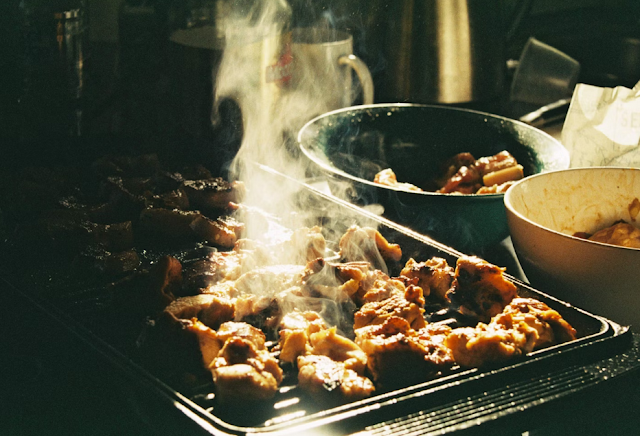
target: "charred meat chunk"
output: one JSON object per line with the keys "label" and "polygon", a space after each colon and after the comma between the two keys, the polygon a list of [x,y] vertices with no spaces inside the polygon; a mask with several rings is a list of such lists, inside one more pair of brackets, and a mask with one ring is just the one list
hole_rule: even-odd
{"label": "charred meat chunk", "polygon": [[407,278],[409,282],[417,285],[422,288],[424,296],[432,298],[439,301],[444,301],[446,293],[450,288],[453,282],[455,274],[453,267],[449,266],[445,259],[437,257],[433,257],[425,262],[417,262],[412,258],[409,259],[400,273],[401,278]]}
{"label": "charred meat chunk", "polygon": [[405,319],[413,329],[419,329],[425,326],[426,322],[424,318],[424,309],[419,305],[413,302],[408,301],[404,296],[397,294],[383,300],[365,303],[354,315],[354,329],[356,329],[371,325],[383,324],[388,319],[394,317]]}
{"label": "charred meat chunk", "polygon": [[[216,394],[220,401],[224,402],[235,401],[260,400],[273,397],[277,391],[283,376],[283,372],[276,360],[265,347],[265,338],[262,331],[245,323],[228,322],[220,326],[217,332],[217,337],[222,345],[217,355],[208,366],[211,372],[216,389]],[[213,351],[212,347],[209,352]]]}
{"label": "charred meat chunk", "polygon": [[198,293],[207,292],[207,288],[211,287],[221,281],[234,280],[241,276],[243,269],[243,260],[247,257],[246,253],[235,251],[221,251],[213,253],[205,259],[199,260],[185,265],[184,272],[184,288],[183,293],[190,295],[194,295]]}
{"label": "charred meat chunk", "polygon": [[447,162],[443,178],[437,181],[439,188],[436,192],[443,193],[480,194],[485,193],[502,192],[507,189],[509,185],[493,188],[494,185],[502,185],[510,181],[519,179],[523,177],[523,169],[509,152],[505,150],[492,156],[482,157],[476,160],[470,153],[460,153]]}
{"label": "charred meat chunk", "polygon": [[274,351],[279,351],[279,357],[280,361],[292,364],[296,363],[298,356],[311,354],[311,350],[310,335],[327,328],[326,324],[318,313],[313,311],[303,311],[295,310],[284,315],[280,321],[279,330],[279,342]]}
{"label": "charred meat chunk", "polygon": [[516,296],[517,286],[503,275],[505,269],[492,264],[476,256],[461,256],[456,263],[454,280],[450,289],[445,296],[454,304],[459,306],[461,313],[476,317],[481,321],[488,322],[490,318],[501,312],[508,303]]}
{"label": "charred meat chunk", "polygon": [[357,344],[345,337],[337,334],[336,328],[321,329],[309,335],[309,342],[311,346],[306,348],[306,353],[297,356],[298,376],[300,388],[313,395],[318,395],[322,398],[341,402],[357,400],[371,395],[375,389],[373,383],[364,375],[367,363],[367,356]]}
{"label": "charred meat chunk", "polygon": [[216,246],[233,249],[244,226],[231,218],[224,218],[220,217],[214,220],[210,219],[197,211],[185,211],[178,209],[168,209],[151,207],[143,210],[140,215],[139,225],[141,233],[150,240],[169,241],[176,243],[185,243],[197,241],[206,241]]}
{"label": "charred meat chunk", "polygon": [[183,185],[191,206],[197,209],[209,210],[214,209],[220,210],[228,208],[230,202],[236,203],[240,201],[244,194],[244,186],[242,182],[229,182],[219,176],[214,178],[198,180],[185,180]]}
{"label": "charred meat chunk", "polygon": [[160,303],[163,307],[174,301],[182,285],[182,265],[177,259],[172,256],[162,256],[150,269],[150,282],[149,287],[152,298]]}
{"label": "charred meat chunk", "polygon": [[223,322],[233,321],[235,313],[235,308],[231,298],[226,298],[218,294],[199,294],[201,295],[183,297],[176,299],[168,305],[160,316],[160,322],[172,324],[178,323],[182,320],[187,320],[196,318],[204,324],[216,330]]}
{"label": "charred meat chunk", "polygon": [[407,320],[399,317],[389,317],[382,324],[370,325],[356,329],[356,342],[367,355],[367,366],[375,381],[382,384],[395,385],[407,385],[413,382],[427,380],[452,367],[455,363],[451,352],[444,344],[444,340],[450,331],[449,327],[442,325],[431,325],[425,326],[418,330],[412,328]]}
{"label": "charred meat chunk", "polygon": [[37,227],[39,233],[44,238],[44,242],[50,242],[55,246],[73,250],[81,250],[91,246],[102,246],[106,251],[116,252],[128,250],[133,248],[134,242],[133,226],[131,221],[108,224],[100,224],[82,219],[78,219],[77,215],[71,214],[51,213],[39,220]]}
{"label": "charred meat chunk", "polygon": [[216,246],[226,248],[233,248],[240,237],[244,229],[244,225],[231,217],[219,217],[214,220],[203,215],[199,215],[191,222],[190,227],[200,240],[208,242]]}
{"label": "charred meat chunk", "polygon": [[158,239],[164,241],[182,242],[195,240],[195,236],[191,225],[194,220],[202,216],[199,212],[189,211],[184,211],[176,209],[171,210],[162,208],[146,208],[140,214],[139,224],[141,233],[151,239]]}
{"label": "charred meat chunk", "polygon": [[336,361],[327,356],[321,355],[306,355],[298,357],[297,364],[299,369],[298,376],[298,383],[301,389],[308,393],[314,398],[318,398],[324,401],[333,401],[337,402],[354,401],[371,396],[375,390],[375,386],[371,380],[351,369],[346,368],[345,362]]}
{"label": "charred meat chunk", "polygon": [[464,367],[478,367],[507,361],[524,355],[534,350],[575,339],[576,335],[575,329],[563,319],[557,311],[551,309],[544,303],[533,299],[521,298],[515,298],[502,312],[494,317],[489,324],[480,323],[475,327],[464,327],[455,329],[447,337],[445,343],[451,350],[457,363]]}

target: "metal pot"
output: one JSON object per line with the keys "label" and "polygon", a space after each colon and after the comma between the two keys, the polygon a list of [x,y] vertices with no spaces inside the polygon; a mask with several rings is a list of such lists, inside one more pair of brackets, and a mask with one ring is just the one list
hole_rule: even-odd
{"label": "metal pot", "polygon": [[[496,0],[379,0],[372,3],[365,21],[365,44],[371,57],[370,66],[374,71],[378,65],[378,79],[376,84],[377,102],[403,102],[456,104],[491,100],[497,98],[504,89],[506,70],[505,44],[508,36],[512,34],[531,5],[532,0],[520,0],[514,9],[511,20],[504,20],[500,2]],[[511,30],[506,26],[510,22]]]}

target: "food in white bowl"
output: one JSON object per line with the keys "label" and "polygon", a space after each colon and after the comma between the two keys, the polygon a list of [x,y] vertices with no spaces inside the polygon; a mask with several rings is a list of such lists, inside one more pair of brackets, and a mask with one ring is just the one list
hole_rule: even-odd
{"label": "food in white bowl", "polygon": [[591,167],[561,170],[533,175],[514,184],[507,192],[504,198],[511,237],[519,261],[529,281],[541,290],[596,314],[604,316],[622,324],[640,325],[640,249],[595,241],[579,236],[586,233],[592,235],[619,222],[624,222],[640,228],[640,219],[636,206],[640,200],[640,168]]}

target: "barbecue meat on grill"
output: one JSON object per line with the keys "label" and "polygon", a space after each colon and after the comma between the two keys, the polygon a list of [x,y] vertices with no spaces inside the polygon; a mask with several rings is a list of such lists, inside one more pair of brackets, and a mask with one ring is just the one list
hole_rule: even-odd
{"label": "barbecue meat on grill", "polygon": [[219,177],[199,180],[186,180],[183,185],[186,193],[193,208],[206,210],[217,209],[226,209],[231,201],[235,203],[242,201],[245,191],[244,183],[237,181],[233,182],[229,182]]}
{"label": "barbecue meat on grill", "polygon": [[214,329],[218,328],[222,323],[234,320],[235,312],[234,302],[229,298],[214,294],[199,294],[201,295],[182,297],[174,301],[166,307],[161,316],[161,320],[166,320],[175,322],[196,318],[204,324]]}
{"label": "barbecue meat on grill", "polygon": [[424,297],[430,297],[439,301],[444,301],[446,293],[450,288],[453,282],[455,276],[453,267],[449,266],[444,258],[434,257],[424,262],[418,262],[411,258],[406,263],[400,274],[401,278],[407,278],[408,282],[416,285],[422,288]]}
{"label": "barbecue meat on grill", "polygon": [[506,268],[501,268],[475,256],[462,256],[457,260],[454,279],[450,290],[446,292],[446,297],[454,304],[459,306],[461,313],[477,317],[480,321],[487,322],[494,316],[501,312],[504,308],[516,295],[517,289],[516,285],[502,275]]}
{"label": "barbecue meat on grill", "polygon": [[345,337],[337,334],[336,326],[332,328],[321,330],[310,335],[311,354],[318,355],[324,355],[336,361],[344,363],[345,368],[353,370],[359,374],[363,373],[366,366],[367,358],[365,354],[357,344]]}
{"label": "barbecue meat on grill", "polygon": [[280,361],[292,364],[295,364],[299,356],[311,354],[312,350],[312,346],[310,342],[310,335],[318,332],[327,328],[326,324],[317,312],[311,311],[303,311],[295,310],[284,315],[280,323],[279,330],[279,342],[273,351],[280,351],[279,357]]}
{"label": "barbecue meat on grill", "polygon": [[374,392],[375,388],[371,380],[364,376],[367,362],[367,357],[357,344],[345,337],[337,334],[336,327],[323,329],[309,336],[310,347],[307,354],[300,355],[297,359],[299,386],[309,394],[340,401],[352,401],[368,397]]}
{"label": "barbecue meat on grill", "polygon": [[329,356],[319,355],[299,356],[297,362],[299,370],[298,381],[300,388],[307,392],[314,398],[319,398],[323,400],[353,401],[368,397],[375,391],[374,383],[369,379],[346,367],[345,363],[333,360]]}
{"label": "barbecue meat on grill", "polygon": [[139,223],[141,232],[150,240],[172,241],[178,243],[197,241],[205,241],[219,247],[228,248],[233,248],[245,227],[234,219],[227,217],[219,217],[213,220],[196,211],[185,211],[178,209],[168,209],[153,207],[145,208],[140,214]]}
{"label": "barbecue meat on grill", "polygon": [[245,323],[229,322],[222,324],[216,332],[195,319],[189,329],[198,336],[201,352],[205,366],[210,369],[216,388],[216,393],[222,401],[257,400],[267,399],[274,396],[282,379],[283,373],[276,360],[265,347],[265,337],[263,331]]}
{"label": "barbecue meat on grill", "polygon": [[[382,324],[388,319],[392,317],[397,317],[405,319],[413,329],[419,329],[425,326],[426,322],[424,318],[424,299],[420,288],[411,285],[402,292],[394,292],[386,298],[373,300],[366,303],[354,314],[354,329],[356,329],[370,325]],[[401,282],[396,280],[392,283],[398,283],[404,288]]]}
{"label": "barbecue meat on grill", "polygon": [[375,381],[384,384],[406,384],[420,380],[427,380],[437,374],[450,368],[454,365],[454,360],[450,350],[444,345],[444,341],[451,329],[444,325],[429,325],[416,330],[403,318],[393,316],[388,318],[381,324],[366,326],[355,330],[356,334],[356,342],[367,355],[367,366]]}
{"label": "barbecue meat on grill", "polygon": [[280,341],[275,350],[280,352],[279,357],[282,362],[297,364],[299,387],[313,396],[319,395],[325,399],[331,399],[335,401],[356,400],[370,396],[375,389],[373,383],[364,376],[367,360],[365,353],[352,341],[345,337],[338,334],[335,327],[328,328],[318,313],[311,311],[300,311],[296,310],[283,316],[280,326]]}
{"label": "barbecue meat on grill", "polygon": [[557,311],[551,309],[545,304],[537,300],[525,298],[515,298],[502,312],[493,318],[489,324],[480,323],[475,327],[467,327],[454,329],[446,338],[445,343],[451,350],[457,363],[465,367],[479,367],[494,363],[503,362],[526,354],[534,350],[575,339],[576,332],[561,316]]}

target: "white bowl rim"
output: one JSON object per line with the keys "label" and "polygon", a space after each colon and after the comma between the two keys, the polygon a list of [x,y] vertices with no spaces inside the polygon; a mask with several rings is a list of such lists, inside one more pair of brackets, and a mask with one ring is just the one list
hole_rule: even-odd
{"label": "white bowl rim", "polygon": [[587,172],[600,170],[613,171],[618,171],[622,170],[629,171],[640,172],[640,168],[616,166],[595,166],[591,167],[582,167],[570,168],[539,173],[523,178],[510,187],[505,194],[504,199],[505,209],[520,219],[529,224],[544,231],[558,235],[568,240],[578,243],[592,245],[608,251],[621,249],[640,252],[640,248],[629,247],[599,242],[566,234],[541,225],[533,221],[514,209],[511,200],[510,192],[516,192],[511,190],[518,185],[528,183],[529,180],[541,177],[553,176],[555,173],[578,172]]}

